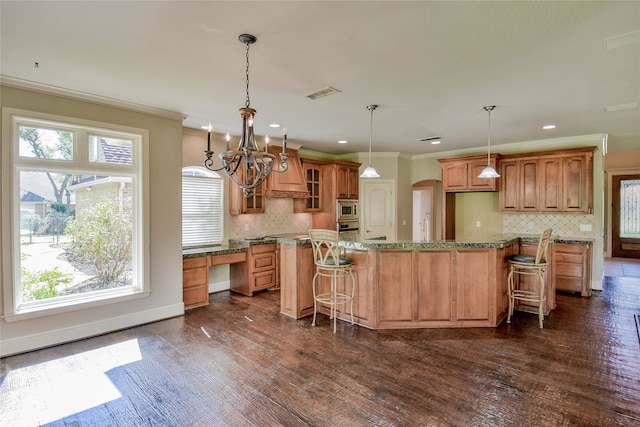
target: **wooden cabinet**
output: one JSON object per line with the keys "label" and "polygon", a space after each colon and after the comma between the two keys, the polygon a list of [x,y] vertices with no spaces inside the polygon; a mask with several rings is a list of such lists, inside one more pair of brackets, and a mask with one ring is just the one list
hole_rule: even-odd
{"label": "wooden cabinet", "polygon": [[593,170],[592,159],[594,147],[576,149],[541,152],[535,154],[503,156],[500,160],[501,183],[499,196],[500,202],[500,211],[505,212],[579,212],[592,213],[592,178]]}
{"label": "wooden cabinet", "polygon": [[[336,225],[336,199],[358,199],[359,195],[359,171],[360,163],[340,160],[327,160],[323,161],[307,160],[303,159],[303,167],[308,167],[314,170],[319,169],[320,183],[318,187],[319,195],[318,197],[319,209],[310,211],[313,215],[313,228],[318,228],[335,229]],[[309,212],[299,200],[294,203],[294,212]]]}
{"label": "wooden cabinet", "polygon": [[183,301],[186,309],[190,309],[208,305],[208,271],[209,265],[207,256],[183,259]]}
{"label": "wooden cabinet", "polygon": [[297,319],[313,314],[314,305],[313,298],[312,282],[314,273],[313,251],[311,244],[280,244],[280,262],[281,304],[280,313]]}
{"label": "wooden cabinet", "polygon": [[264,192],[263,190],[264,182],[253,190],[252,195],[248,198],[244,196],[242,189],[230,179],[229,184],[229,207],[231,215],[250,214],[260,214],[265,212],[265,205],[266,207]]}
{"label": "wooden cabinet", "polygon": [[579,244],[569,244],[557,243],[553,245],[553,278],[556,290],[579,293],[582,296],[590,296],[591,292],[591,245]]}
{"label": "wooden cabinet", "polygon": [[247,252],[246,262],[234,264],[230,265],[230,289],[244,295],[251,296],[256,291],[272,288],[276,286],[276,243],[271,244],[257,245],[250,246]]}
{"label": "wooden cabinet", "polygon": [[311,212],[320,212],[323,210],[325,201],[324,201],[322,196],[325,183],[323,179],[325,173],[323,170],[323,166],[327,162],[303,159],[302,164],[302,169],[309,197],[305,199],[294,199],[294,213]]}
{"label": "wooden cabinet", "polygon": [[560,156],[542,157],[540,161],[541,177],[541,211],[548,212],[580,212],[591,213],[592,207],[592,150],[586,153],[579,153]]}
{"label": "wooden cabinet", "polygon": [[335,162],[336,172],[336,199],[353,199],[357,200],[359,197],[359,168],[360,164],[355,164],[351,162]]}
{"label": "wooden cabinet", "polygon": [[525,158],[509,160],[500,159],[500,170],[501,180],[499,198],[500,210],[504,212],[537,212],[539,209],[538,199],[539,189],[538,183],[539,169],[539,161],[537,157]]}
{"label": "wooden cabinet", "polygon": [[[443,192],[498,191],[498,179],[492,179],[478,178],[478,176],[487,165],[487,156],[470,156],[448,159],[439,159],[442,169]],[[494,154],[490,158],[491,165],[495,168],[497,168],[498,155]]]}

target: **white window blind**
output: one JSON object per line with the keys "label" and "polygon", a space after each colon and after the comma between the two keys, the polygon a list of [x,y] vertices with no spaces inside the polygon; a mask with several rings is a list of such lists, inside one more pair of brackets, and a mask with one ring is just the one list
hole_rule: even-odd
{"label": "white window blind", "polygon": [[218,174],[200,167],[183,168],[182,185],[182,247],[192,247],[219,244],[223,241],[223,180]]}

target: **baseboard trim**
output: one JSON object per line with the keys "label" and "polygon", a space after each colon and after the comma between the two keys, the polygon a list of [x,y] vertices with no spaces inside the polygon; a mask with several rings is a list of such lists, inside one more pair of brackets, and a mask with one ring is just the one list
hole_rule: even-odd
{"label": "baseboard trim", "polygon": [[31,335],[5,340],[0,340],[0,358],[16,354],[40,349],[103,334],[168,318],[184,315],[184,304],[180,303],[144,311],[73,326]]}

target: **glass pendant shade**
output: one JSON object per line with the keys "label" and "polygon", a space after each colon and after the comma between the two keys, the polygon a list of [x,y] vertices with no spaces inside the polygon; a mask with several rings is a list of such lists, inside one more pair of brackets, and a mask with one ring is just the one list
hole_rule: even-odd
{"label": "glass pendant shade", "polygon": [[484,168],[480,174],[479,173],[478,178],[497,178],[501,176],[497,173],[497,172],[492,166],[488,165],[488,166]]}
{"label": "glass pendant shade", "polygon": [[379,178],[380,176],[375,169],[370,165],[365,168],[365,169],[360,176],[362,178]]}

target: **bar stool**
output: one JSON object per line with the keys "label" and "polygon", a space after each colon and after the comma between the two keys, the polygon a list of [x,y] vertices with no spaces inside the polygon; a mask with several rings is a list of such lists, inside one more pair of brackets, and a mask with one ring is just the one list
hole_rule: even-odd
{"label": "bar stool", "polygon": [[[343,256],[338,240],[338,230],[313,229],[309,231],[314,255],[315,273],[312,281],[314,304],[314,312],[312,326],[316,326],[316,317],[318,304],[328,305],[330,309],[330,319],[333,319],[333,332],[336,334],[337,305],[350,304],[351,324],[354,325],[353,308],[355,282],[351,267],[351,261]],[[330,277],[330,289],[318,289],[318,277]],[[347,276],[352,281],[347,286]]]}
{"label": "bar stool", "polygon": [[[545,229],[540,238],[536,255],[515,254],[506,258],[509,266],[508,285],[508,290],[509,306],[507,318],[507,323],[511,323],[511,317],[513,313],[516,300],[538,303],[539,327],[543,328],[544,313],[543,312],[543,304],[546,299],[544,273],[548,264],[547,249],[549,242],[552,228]],[[521,290],[515,286],[514,275],[530,275],[537,276],[539,281],[539,288],[530,290]]]}

